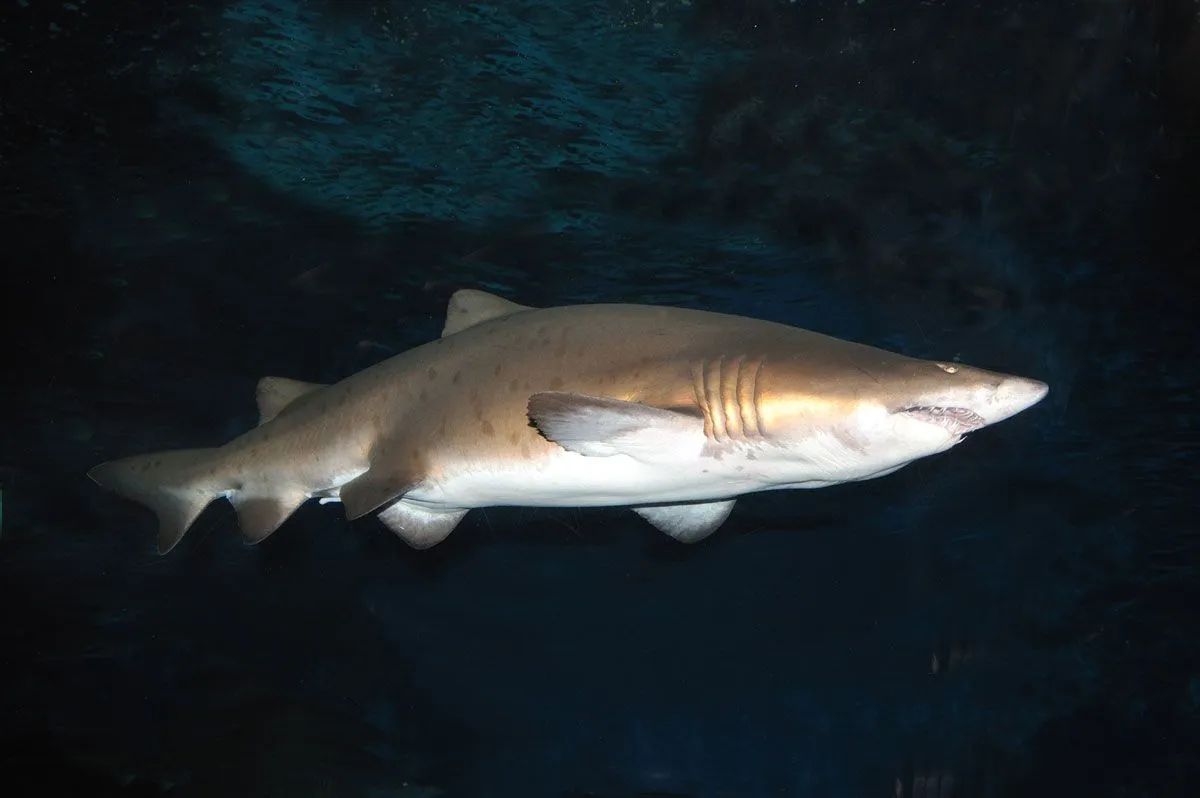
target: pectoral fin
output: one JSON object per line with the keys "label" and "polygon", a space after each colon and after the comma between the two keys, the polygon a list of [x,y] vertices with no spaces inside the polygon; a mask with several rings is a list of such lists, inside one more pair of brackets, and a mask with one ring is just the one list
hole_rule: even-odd
{"label": "pectoral fin", "polygon": [[532,395],[528,403],[528,416],[544,437],[570,451],[587,456],[602,457],[624,454],[645,462],[651,462],[664,453],[678,453],[681,447],[698,451],[703,445],[703,421],[699,416],[628,401],[566,392],[540,392]]}
{"label": "pectoral fin", "polygon": [[443,541],[456,527],[466,514],[468,510],[433,511],[422,508],[401,499],[379,513],[378,517],[384,524],[409,545],[417,549],[427,549]]}
{"label": "pectoral fin", "polygon": [[735,498],[724,501],[670,505],[655,505],[631,508],[637,513],[659,530],[683,543],[694,543],[706,538],[718,529],[729,516],[735,504]]}

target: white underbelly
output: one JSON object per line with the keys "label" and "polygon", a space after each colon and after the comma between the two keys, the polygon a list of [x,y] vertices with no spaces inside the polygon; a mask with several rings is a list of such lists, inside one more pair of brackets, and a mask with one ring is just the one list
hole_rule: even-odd
{"label": "white underbelly", "polygon": [[666,465],[645,463],[626,455],[591,457],[564,451],[549,458],[534,461],[518,460],[450,470],[445,478],[420,485],[404,497],[408,501],[433,507],[473,508],[495,506],[562,507],[634,506],[644,504],[689,502],[728,498],[770,487],[770,481],[753,460],[741,456],[721,458],[699,457],[682,460]]}
{"label": "white underbelly", "polygon": [[[817,488],[881,476],[907,463],[889,451],[872,457],[845,449],[834,436],[816,436],[787,448],[774,445],[728,445],[714,450],[701,434],[673,439],[664,437],[662,446],[641,450],[639,456],[622,453],[600,456],[587,455],[563,449],[539,458],[507,457],[436,463],[435,473],[401,495],[405,502],[435,511],[504,506],[543,507],[594,507],[711,502],[771,489]],[[307,495],[326,501],[340,501],[340,487],[364,471],[360,466],[341,473]]]}

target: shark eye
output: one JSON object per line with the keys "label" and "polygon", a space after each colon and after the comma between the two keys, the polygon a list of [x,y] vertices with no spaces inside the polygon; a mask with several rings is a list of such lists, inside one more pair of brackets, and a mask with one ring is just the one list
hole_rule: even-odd
{"label": "shark eye", "polygon": [[957,365],[948,363],[940,363],[935,363],[940,369],[949,374],[954,374],[958,372],[959,368]]}

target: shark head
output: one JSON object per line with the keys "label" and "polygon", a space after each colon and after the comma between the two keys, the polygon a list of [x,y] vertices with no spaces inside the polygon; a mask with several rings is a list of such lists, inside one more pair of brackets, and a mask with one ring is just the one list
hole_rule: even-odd
{"label": "shark head", "polygon": [[945,451],[962,441],[967,434],[1006,419],[1036,404],[1048,393],[1048,386],[1040,381],[989,371],[957,363],[919,360],[874,349],[852,349],[829,361],[813,363],[813,358],[765,362],[758,383],[758,420],[764,435],[806,465],[819,465],[825,476],[813,485],[879,477],[921,458]]}

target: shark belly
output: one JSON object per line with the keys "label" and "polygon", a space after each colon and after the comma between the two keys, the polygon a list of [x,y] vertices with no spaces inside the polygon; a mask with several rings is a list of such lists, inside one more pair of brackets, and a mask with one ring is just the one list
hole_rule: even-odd
{"label": "shark belly", "polygon": [[761,477],[709,461],[682,459],[664,466],[647,464],[627,455],[596,458],[565,451],[538,461],[515,461],[474,466],[451,473],[441,479],[424,483],[403,496],[407,501],[430,506],[469,508],[496,506],[573,507],[633,506],[641,504],[687,502],[721,499],[764,488]]}
{"label": "shark belly", "polygon": [[753,457],[753,450],[727,454],[720,459],[704,456],[665,461],[651,465],[626,455],[597,458],[564,451],[535,462],[521,460],[480,464],[448,471],[444,477],[422,483],[404,495],[402,500],[426,507],[470,509],[498,506],[553,507],[633,507],[649,504],[676,504],[722,500],[774,489],[812,489],[877,478],[895,472],[909,463],[878,465],[865,462],[844,470],[831,470],[816,463],[783,465]]}

